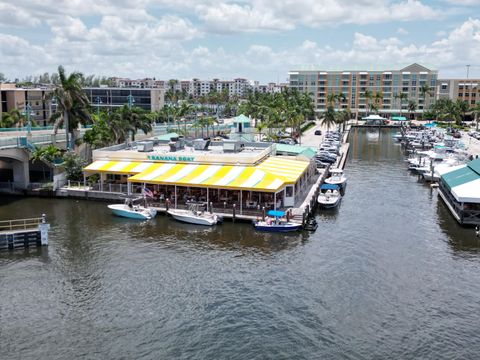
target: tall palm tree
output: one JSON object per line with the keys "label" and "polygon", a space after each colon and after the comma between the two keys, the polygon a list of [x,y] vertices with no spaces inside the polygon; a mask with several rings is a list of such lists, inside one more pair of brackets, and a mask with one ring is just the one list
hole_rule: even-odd
{"label": "tall palm tree", "polygon": [[7,128],[15,126],[16,127],[23,127],[25,123],[25,116],[16,108],[15,108],[4,114],[3,114],[2,118],[0,122],[0,127]]}
{"label": "tall palm tree", "polygon": [[57,105],[56,113],[50,118],[54,121],[54,133],[56,134],[60,125],[63,123],[66,133],[67,150],[72,150],[75,143],[75,135],[74,130],[77,129],[79,124],[86,124],[91,122],[91,118],[89,110],[89,101],[87,96],[82,89],[82,81],[83,75],[78,72],[73,72],[67,77],[63,66],[58,66],[59,84],[53,91],[51,95],[56,101]]}
{"label": "tall palm tree", "polygon": [[411,99],[411,100],[408,101],[408,111],[410,116],[408,117],[412,118],[412,114],[416,111],[417,107],[417,105],[416,101],[415,101]]}
{"label": "tall palm tree", "polygon": [[402,115],[403,105],[404,100],[407,100],[408,98],[408,94],[403,92],[401,92],[398,96],[398,97],[400,101],[400,116]]}
{"label": "tall palm tree", "polygon": [[463,100],[457,99],[455,103],[455,105],[457,108],[462,117],[462,121],[465,121],[465,118],[466,114],[469,110],[469,105],[467,101]]}
{"label": "tall palm tree", "polygon": [[480,130],[479,129],[480,115],[480,103],[476,103],[476,105],[471,109],[472,113],[474,116],[474,120],[476,123],[476,131]]}
{"label": "tall palm tree", "polygon": [[363,94],[365,98],[366,102],[365,107],[366,105],[366,116],[368,116],[369,100],[373,98],[373,92],[367,89],[366,89],[364,93]]}
{"label": "tall palm tree", "polygon": [[377,91],[374,96],[374,103],[376,107],[376,108],[377,113],[380,107],[381,102],[382,104],[383,98],[384,96],[382,91]]}
{"label": "tall palm tree", "polygon": [[425,83],[420,87],[419,92],[423,101],[423,109],[427,108],[426,107],[426,99],[427,95],[432,97],[432,93],[430,87]]}
{"label": "tall palm tree", "polygon": [[124,120],[123,123],[126,128],[131,131],[131,140],[135,142],[135,135],[138,130],[142,130],[145,134],[145,135],[152,131],[152,125],[151,121],[146,114],[144,110],[138,107],[130,107],[126,104],[118,110],[122,119]]}
{"label": "tall palm tree", "polygon": [[323,126],[327,126],[327,130],[329,130],[331,126],[335,126],[336,122],[336,118],[335,111],[333,107],[334,106],[328,106],[323,118],[321,122]]}

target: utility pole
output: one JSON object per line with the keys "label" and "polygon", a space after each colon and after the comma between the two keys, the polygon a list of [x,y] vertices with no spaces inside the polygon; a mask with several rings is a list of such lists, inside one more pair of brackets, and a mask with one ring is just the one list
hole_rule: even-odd
{"label": "utility pole", "polygon": [[469,64],[467,65],[466,66],[466,70],[467,68],[466,75],[467,80],[469,77],[469,70],[471,65]]}

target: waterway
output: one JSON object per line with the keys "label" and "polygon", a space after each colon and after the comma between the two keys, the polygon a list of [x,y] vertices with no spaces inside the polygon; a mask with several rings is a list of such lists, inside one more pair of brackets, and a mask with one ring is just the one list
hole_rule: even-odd
{"label": "waterway", "polygon": [[49,248],[0,253],[0,346],[2,359],[377,359],[476,359],[480,353],[480,242],[475,239],[472,229],[460,228],[433,191],[407,172],[400,146],[394,143],[388,130],[375,131],[355,130],[351,135],[352,146],[346,169],[349,178],[346,195],[338,211],[318,213],[319,229],[313,234],[280,235],[256,233],[249,224],[226,223],[211,229],[179,224],[162,216],[150,222],[140,223],[113,217],[107,211],[104,203],[66,200],[0,197],[0,218],[28,217],[46,213],[52,225]]}

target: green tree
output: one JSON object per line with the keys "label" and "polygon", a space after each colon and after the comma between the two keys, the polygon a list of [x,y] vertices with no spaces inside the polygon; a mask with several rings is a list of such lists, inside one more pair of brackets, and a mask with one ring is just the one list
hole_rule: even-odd
{"label": "green tree", "polygon": [[368,116],[369,104],[370,101],[373,97],[373,92],[367,89],[366,89],[363,94],[365,98],[366,102],[365,104],[366,110],[366,116]]}
{"label": "green tree", "polygon": [[328,106],[323,118],[321,121],[322,125],[327,127],[327,131],[328,130],[337,123],[337,119],[335,111],[333,107],[334,106]]}
{"label": "green tree", "polygon": [[83,181],[83,168],[88,164],[85,160],[78,155],[72,152],[67,152],[64,156],[63,166],[65,170],[67,179],[73,181]]}
{"label": "green tree", "polygon": [[423,109],[427,108],[426,107],[426,103],[427,95],[432,97],[432,93],[430,88],[426,83],[422,85],[419,90],[420,95],[423,101]]}
{"label": "green tree", "polygon": [[412,100],[409,100],[408,103],[408,107],[409,117],[412,118],[412,113],[413,115],[417,108],[417,104],[416,101]]}
{"label": "green tree", "polygon": [[79,124],[87,124],[91,123],[90,107],[88,98],[82,89],[82,74],[78,72],[74,72],[67,76],[62,65],[58,67],[59,85],[53,91],[51,96],[56,100],[57,106],[56,112],[51,118],[54,122],[54,133],[56,134],[60,125],[63,123],[66,132],[67,150],[73,149],[75,142],[75,132]]}

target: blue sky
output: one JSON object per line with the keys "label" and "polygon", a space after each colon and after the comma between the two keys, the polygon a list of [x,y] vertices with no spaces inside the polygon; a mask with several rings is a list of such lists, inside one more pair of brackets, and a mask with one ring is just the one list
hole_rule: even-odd
{"label": "blue sky", "polygon": [[466,65],[470,64],[470,77],[480,78],[480,0],[444,0],[438,1],[404,0],[399,1],[377,0],[348,1],[342,0],[237,0],[185,0],[181,2],[169,0],[0,0],[0,71],[11,79],[55,71],[61,63],[68,71],[77,70],[87,74],[136,78],[144,77],[189,79],[193,77],[208,79],[215,77],[226,79],[242,77],[263,82],[286,80],[288,71],[308,67],[321,69],[388,68],[394,69],[416,62],[439,70],[441,77],[466,77]]}

